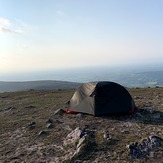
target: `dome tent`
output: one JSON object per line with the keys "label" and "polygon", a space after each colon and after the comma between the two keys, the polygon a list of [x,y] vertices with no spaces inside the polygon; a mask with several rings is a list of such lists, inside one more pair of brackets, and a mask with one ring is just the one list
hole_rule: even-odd
{"label": "dome tent", "polygon": [[68,103],[68,107],[67,112],[70,113],[80,112],[83,113],[91,114],[95,116],[101,115],[105,115],[110,114],[110,115],[119,114],[132,114],[134,111],[136,107],[134,102],[131,96],[127,90],[122,86],[118,84],[117,83],[104,81],[105,82],[87,83],[86,83],[82,85],[77,89],[72,97]]}

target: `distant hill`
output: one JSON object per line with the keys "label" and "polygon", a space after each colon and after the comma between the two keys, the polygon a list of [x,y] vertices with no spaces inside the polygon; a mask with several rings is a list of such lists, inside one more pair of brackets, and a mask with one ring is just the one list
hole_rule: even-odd
{"label": "distant hill", "polygon": [[82,84],[80,83],[71,82],[63,81],[52,81],[46,80],[48,81],[34,81],[18,82],[4,82],[0,81],[0,92],[10,92],[26,90],[34,89],[35,90],[46,90],[61,89],[76,88],[80,86]]}
{"label": "distant hill", "polygon": [[[132,88],[137,87],[150,87],[163,86],[163,70],[157,71],[136,72],[128,72],[124,71],[116,72],[109,72],[106,70],[105,70],[98,72],[91,71],[76,73],[72,73],[71,77],[66,74],[60,76],[60,80],[40,80],[36,81],[18,82],[4,82],[0,81],[0,92],[10,92],[26,90],[34,89],[35,90],[45,90],[62,89],[75,88],[79,87],[82,83],[93,81],[111,81],[116,82],[124,86]],[[67,80],[70,82],[66,81],[62,81],[65,79],[65,75]],[[77,82],[72,82],[75,81]]]}
{"label": "distant hill", "polygon": [[163,86],[163,71],[148,71],[146,72],[137,73],[133,73],[126,75],[119,76],[121,77],[117,80],[119,81],[124,85],[128,86],[129,87],[148,87],[148,86],[152,87],[159,86]]}

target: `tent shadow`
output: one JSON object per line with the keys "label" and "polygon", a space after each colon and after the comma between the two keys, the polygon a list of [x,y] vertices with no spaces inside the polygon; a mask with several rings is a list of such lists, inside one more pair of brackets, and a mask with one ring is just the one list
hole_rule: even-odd
{"label": "tent shadow", "polygon": [[101,116],[102,118],[107,119],[117,120],[121,121],[130,122],[134,122],[146,124],[155,125],[163,125],[163,112],[159,111],[157,111],[149,112],[148,110],[144,109],[140,108],[142,109],[138,109],[134,114],[130,115],[116,115],[118,116],[113,115]]}

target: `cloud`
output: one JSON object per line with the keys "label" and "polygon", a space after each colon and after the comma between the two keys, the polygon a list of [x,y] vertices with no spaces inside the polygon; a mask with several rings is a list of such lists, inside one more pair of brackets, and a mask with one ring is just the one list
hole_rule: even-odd
{"label": "cloud", "polygon": [[64,17],[65,15],[65,13],[63,11],[59,10],[55,12],[57,13],[56,14],[59,16]]}
{"label": "cloud", "polygon": [[17,29],[13,30],[8,28],[4,26],[1,26],[0,24],[0,32],[3,33],[12,33],[19,34],[24,33],[22,31]]}
{"label": "cloud", "polygon": [[22,34],[23,33],[23,29],[21,24],[19,23],[15,23],[17,22],[13,23],[9,20],[5,18],[1,17],[0,18],[0,33],[9,33],[18,34]]}

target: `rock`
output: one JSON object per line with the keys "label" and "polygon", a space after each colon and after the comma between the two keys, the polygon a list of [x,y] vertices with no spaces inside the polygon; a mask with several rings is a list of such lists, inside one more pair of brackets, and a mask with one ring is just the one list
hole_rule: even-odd
{"label": "rock", "polygon": [[83,136],[79,141],[77,145],[77,148],[72,157],[71,160],[75,160],[74,159],[79,157],[80,156],[84,157],[85,153],[86,155],[90,149],[89,150],[90,146],[93,147],[91,145],[92,141],[91,143],[91,139],[92,138]]}
{"label": "rock", "polygon": [[77,149],[85,142],[86,138],[84,135],[83,137],[79,139],[79,141],[77,145]]}
{"label": "rock", "polygon": [[104,133],[103,138],[109,140],[111,139],[111,136],[108,131],[104,131]]}
{"label": "rock", "polygon": [[125,134],[129,134],[130,133],[128,129],[123,129],[121,132]]}
{"label": "rock", "polygon": [[57,109],[54,113],[53,115],[63,115],[64,113],[65,112],[61,109]]}
{"label": "rock", "polygon": [[53,119],[52,121],[50,118],[45,122],[48,123],[53,123]]}
{"label": "rock", "polygon": [[47,128],[53,128],[54,126],[52,123],[48,123],[47,126]]}
{"label": "rock", "polygon": [[5,112],[10,112],[11,110],[16,109],[15,106],[12,106],[8,107],[2,110]]}
{"label": "rock", "polygon": [[96,145],[94,137],[94,132],[92,131],[85,131],[82,137],[80,138],[76,147],[76,150],[73,155],[71,159],[72,160],[76,159],[77,158],[83,158],[87,155],[90,150],[92,150],[92,148],[94,148],[95,143]]}
{"label": "rock", "polygon": [[30,105],[26,106],[25,108],[31,109],[35,107],[36,106]]}
{"label": "rock", "polygon": [[[63,146],[68,146],[70,151],[72,151],[73,152],[71,156],[70,155],[70,160],[68,161],[72,162],[76,161],[80,158],[83,157],[83,158],[87,155],[88,151],[93,148],[95,144],[95,140],[93,134],[95,132],[91,131],[86,131],[85,129],[78,127],[70,133],[68,134],[63,143],[65,145]],[[76,150],[74,150],[74,147],[76,147]],[[81,163],[81,160],[80,161]]]}
{"label": "rock", "polygon": [[156,136],[149,136],[150,141],[151,145],[150,143],[151,148],[156,148],[162,145],[161,144],[162,139]]}
{"label": "rock", "polygon": [[82,163],[82,161],[80,160],[75,160],[74,163]]}
{"label": "rock", "polygon": [[[151,154],[153,149],[157,148],[161,146],[161,143],[162,139],[156,136],[150,136],[144,139],[140,142],[139,143],[137,142],[133,143],[129,145],[126,146],[129,148],[129,154],[132,160],[133,159],[141,159],[150,157]],[[154,155],[153,153],[152,155]]]}
{"label": "rock", "polygon": [[84,115],[81,113],[80,113],[76,114],[77,119],[78,118],[80,118]]}
{"label": "rock", "polygon": [[156,111],[151,107],[146,107],[144,108],[147,112],[151,113],[154,113]]}
{"label": "rock", "polygon": [[72,130],[69,125],[66,125],[62,127],[66,130],[72,131],[70,130]]}
{"label": "rock", "polygon": [[134,99],[143,99],[143,97],[141,96],[134,96]]}
{"label": "rock", "polygon": [[49,133],[46,131],[40,131],[39,134],[39,136],[45,136]]}
{"label": "rock", "polygon": [[29,129],[34,129],[36,127],[36,123],[33,121],[29,123],[27,127]]}
{"label": "rock", "polygon": [[88,137],[92,136],[94,133],[93,131],[88,131],[88,130],[84,132],[83,131],[83,136]]}
{"label": "rock", "polygon": [[63,143],[64,143],[65,147],[66,146],[69,144],[75,144],[78,140],[79,142],[79,138],[80,140],[82,133],[83,135],[84,129],[78,127],[74,130],[69,134],[68,134]]}
{"label": "rock", "polygon": [[54,123],[56,124],[58,123],[62,123],[65,122],[60,119],[55,119]]}
{"label": "rock", "polygon": [[37,124],[33,121],[31,122],[30,122],[28,126],[35,125]]}

